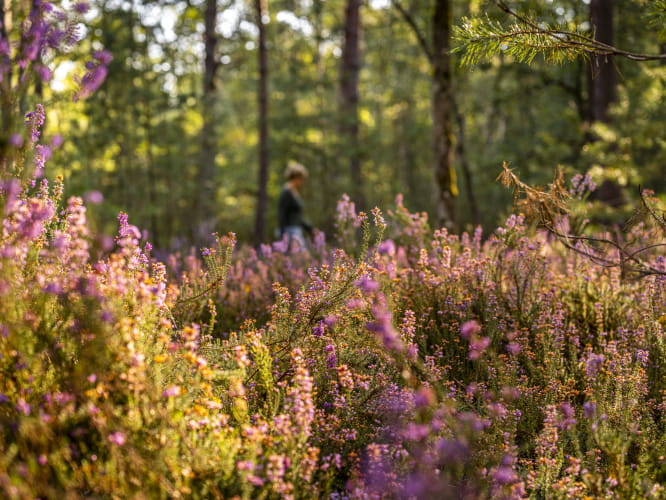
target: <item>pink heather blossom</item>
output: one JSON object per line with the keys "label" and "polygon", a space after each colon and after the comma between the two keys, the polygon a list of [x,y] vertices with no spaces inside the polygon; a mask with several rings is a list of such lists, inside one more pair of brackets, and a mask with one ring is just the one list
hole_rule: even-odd
{"label": "pink heather blossom", "polygon": [[122,446],[125,444],[127,439],[125,434],[119,431],[117,431],[107,436],[107,438],[109,442],[118,446]]}
{"label": "pink heather blossom", "polygon": [[388,239],[383,241],[378,245],[377,250],[379,254],[383,255],[394,256],[396,252],[396,244],[390,239]]}
{"label": "pink heather blossom", "polygon": [[13,147],[17,148],[21,148],[24,144],[24,139],[22,135],[15,133],[11,135],[9,142]]}
{"label": "pink heather blossom", "polygon": [[392,323],[392,316],[390,311],[385,303],[381,302],[372,307],[375,320],[366,323],[366,328],[375,334],[380,339],[387,350],[394,351],[400,351],[404,348],[399,333],[394,327]]}
{"label": "pink heather blossom", "polygon": [[102,84],[106,78],[108,71],[106,66],[101,59],[97,59],[94,61],[90,61],[86,64],[87,72],[78,81],[80,87],[78,92],[74,96],[74,101],[85,99],[95,92]]}
{"label": "pink heather blossom", "polygon": [[44,109],[42,104],[37,104],[35,110],[35,111],[30,112],[25,115],[26,121],[25,119],[26,125],[30,126],[31,134],[31,138],[32,142],[38,142],[41,132],[41,127],[44,123],[45,117]]}
{"label": "pink heather blossom", "polygon": [[52,77],[52,73],[50,69],[46,66],[42,65],[35,65],[34,69],[37,75],[41,81],[46,82],[50,81]]}
{"label": "pink heather blossom", "polygon": [[30,415],[31,411],[31,405],[28,404],[23,398],[19,398],[18,403],[17,401],[16,408],[17,410],[25,415]]}
{"label": "pink heather blossom", "polygon": [[474,338],[470,343],[470,348],[469,359],[474,360],[480,358],[483,353],[491,343],[491,339],[487,337]]}
{"label": "pink heather blossom", "polygon": [[337,225],[339,226],[349,220],[354,221],[353,224],[357,228],[360,224],[358,220],[355,207],[355,203],[351,201],[348,195],[343,194],[340,200],[338,201],[336,211],[336,217]]}
{"label": "pink heather blossom", "polygon": [[166,398],[178,396],[181,392],[181,388],[180,387],[175,385],[172,385],[163,391],[162,396]]}
{"label": "pink heather blossom", "polygon": [[380,286],[378,282],[366,275],[363,275],[355,284],[364,292],[368,294],[379,290]]}
{"label": "pink heather blossom", "polygon": [[510,354],[515,355],[519,354],[523,349],[522,345],[516,342],[510,342],[506,345],[506,349]]}
{"label": "pink heather blossom", "polygon": [[96,190],[92,190],[92,191],[87,192],[84,197],[87,202],[93,204],[100,204],[104,201],[104,197],[101,192]]}
{"label": "pink heather blossom", "polygon": [[51,139],[51,147],[55,149],[60,148],[64,142],[63,136],[60,134],[55,134]]}
{"label": "pink heather blossom", "polygon": [[462,337],[468,340],[473,336],[481,332],[481,327],[479,323],[475,320],[464,322],[460,330]]}

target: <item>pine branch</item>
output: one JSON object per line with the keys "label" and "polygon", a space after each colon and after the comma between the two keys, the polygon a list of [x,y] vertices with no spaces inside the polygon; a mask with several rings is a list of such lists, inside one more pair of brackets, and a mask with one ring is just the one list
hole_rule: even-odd
{"label": "pine branch", "polygon": [[597,40],[581,32],[568,30],[556,25],[549,25],[537,22],[512,10],[503,0],[497,0],[498,7],[514,19],[514,23],[507,27],[488,18],[482,20],[474,19],[464,19],[462,25],[454,29],[454,38],[459,44],[455,51],[463,53],[462,64],[476,64],[497,54],[503,53],[514,57],[517,61],[531,63],[536,56],[541,55],[549,62],[561,63],[567,60],[573,60],[580,57],[601,56],[617,56],[636,61],[666,60],[666,54],[645,54],[624,50]]}

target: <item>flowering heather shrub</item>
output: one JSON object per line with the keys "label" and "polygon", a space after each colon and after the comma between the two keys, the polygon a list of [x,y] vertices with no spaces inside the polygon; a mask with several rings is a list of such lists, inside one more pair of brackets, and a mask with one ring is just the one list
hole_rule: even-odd
{"label": "flowering heather shrub", "polygon": [[[268,498],[662,498],[665,446],[663,439],[664,384],[664,278],[657,276],[625,281],[621,269],[607,269],[563,248],[546,234],[530,231],[521,216],[513,216],[484,241],[480,231],[471,236],[429,230],[424,216],[411,216],[399,202],[385,229],[392,238],[371,242],[358,256],[322,246],[310,253],[286,253],[277,246],[233,251],[233,236],[218,238],[218,245],[186,260],[179,287],[140,239],[140,231],[121,213],[115,250],[100,261],[91,259],[85,206],[79,198],[61,201],[62,186],[42,181],[32,189],[9,179],[2,184],[3,221],[0,248],[0,493],[7,498],[117,497]],[[380,239],[386,224],[378,211],[368,218],[354,213],[369,236],[374,226]],[[646,229],[642,242],[658,237]],[[662,256],[653,254],[654,265],[662,265]]]}
{"label": "flowering heather shrub", "polygon": [[[399,197],[387,223],[379,211],[359,215],[346,197],[338,204],[338,248],[327,247],[319,236],[310,252],[290,251],[285,241],[254,249],[238,248],[232,233],[196,256],[159,263],[127,215],[121,212],[114,250],[100,259],[93,258],[85,204],[77,197],[62,201],[63,183],[40,178],[48,153],[38,144],[44,109],[37,107],[27,118],[27,129],[9,144],[27,155],[4,154],[0,203],[0,497],[13,499],[54,498],[429,498],[438,499],[579,498],[666,498],[665,371],[666,280],[660,272],[635,280],[624,266],[599,265],[638,251],[649,269],[665,271],[660,229],[636,224],[620,247],[589,247],[586,241],[562,242],[528,227],[523,216],[513,216],[484,240],[482,233],[455,235],[429,228],[425,214],[410,214]],[[89,83],[97,83],[109,58],[97,53]],[[582,199],[585,181],[577,178],[571,192]],[[562,217],[552,221],[556,229],[579,223]]]}
{"label": "flowering heather shrub", "polygon": [[[88,2],[65,2],[63,7],[60,3],[41,0],[34,0],[27,2],[6,2],[0,25],[0,174],[20,177],[25,180],[34,177],[40,178],[43,174],[44,165],[52,153],[51,148],[61,146],[62,138],[58,136],[52,138],[49,145],[39,144],[40,130],[45,118],[43,106],[37,104],[36,109],[23,116],[21,108],[32,96],[32,90],[50,82],[58,55],[69,52],[80,40],[82,16],[89,10]],[[103,50],[93,52],[85,67],[85,72],[77,77],[77,89],[71,97],[75,100],[84,99],[100,87],[107,75],[107,67],[112,59],[111,53]]]}

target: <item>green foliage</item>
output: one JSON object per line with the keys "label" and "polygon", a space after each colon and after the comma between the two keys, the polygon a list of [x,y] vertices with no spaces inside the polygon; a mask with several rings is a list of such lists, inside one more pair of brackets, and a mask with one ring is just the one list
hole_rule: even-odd
{"label": "green foliage", "polygon": [[560,26],[544,24],[530,19],[525,19],[506,26],[500,22],[487,18],[464,18],[461,24],[455,28],[454,38],[458,45],[455,49],[462,53],[461,63],[465,65],[474,65],[486,60],[489,60],[501,53],[510,57],[517,62],[532,63],[537,56],[541,56],[549,63],[561,64],[566,61],[571,61],[587,54],[586,45],[580,42],[587,39],[586,34],[579,32],[568,32]]}

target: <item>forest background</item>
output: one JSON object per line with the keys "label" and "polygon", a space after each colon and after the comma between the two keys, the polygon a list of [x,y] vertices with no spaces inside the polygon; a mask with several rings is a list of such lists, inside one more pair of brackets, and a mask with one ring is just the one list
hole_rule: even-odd
{"label": "forest background", "polygon": [[[666,67],[663,60],[637,62],[617,57],[582,58],[554,65],[540,57],[523,62],[505,46],[473,66],[460,64],[465,53],[456,51],[465,27],[512,20],[494,1],[412,0],[95,0],[86,14],[82,43],[73,51],[47,63],[54,76],[49,85],[39,85],[21,105],[27,111],[40,101],[47,107],[46,137],[68,139],[55,151],[46,176],[63,175],[69,194],[86,194],[92,202],[102,194],[107,203],[89,207],[100,230],[112,234],[118,211],[127,211],[157,248],[173,251],[204,243],[211,232],[235,231],[241,241],[270,241],[276,224],[275,206],[286,164],[295,160],[309,167],[310,177],[305,199],[314,226],[330,232],[337,200],[347,192],[360,208],[391,207],[398,192],[412,211],[427,211],[436,223],[458,229],[480,224],[491,229],[511,211],[511,194],[495,182],[505,160],[530,184],[545,184],[559,163],[571,174],[588,172],[600,186],[607,179],[606,202],[591,213],[603,222],[621,220],[620,204],[638,193],[638,185],[662,194],[666,187],[664,175],[666,112],[663,101]],[[643,0],[524,0],[505,4],[540,21],[587,33],[591,38],[636,52],[662,55],[666,50],[663,26],[650,24],[647,14],[656,3]],[[113,56],[105,83],[93,96],[71,103],[76,87],[75,79],[91,50],[107,49]],[[3,0],[7,16],[13,0]]]}

